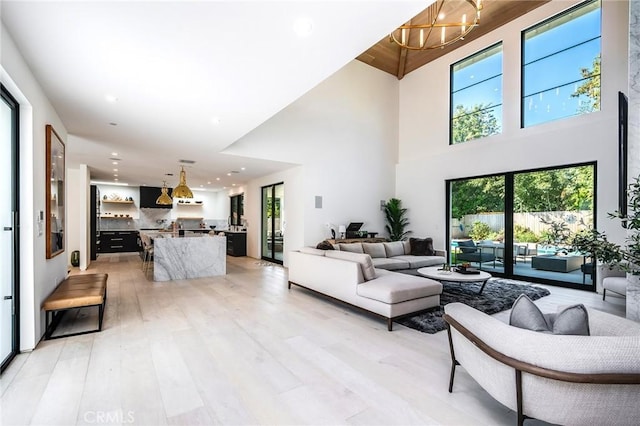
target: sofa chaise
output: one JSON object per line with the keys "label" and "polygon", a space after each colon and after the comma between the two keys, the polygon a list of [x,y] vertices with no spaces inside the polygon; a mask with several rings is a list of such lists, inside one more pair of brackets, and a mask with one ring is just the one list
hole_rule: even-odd
{"label": "sofa chaise", "polygon": [[392,322],[399,318],[440,306],[441,283],[427,278],[390,271],[374,267],[371,256],[364,253],[357,253],[335,250],[321,250],[304,246],[301,250],[289,252],[288,288],[293,284],[316,292],[383,317],[387,320],[388,331],[392,331]]}
{"label": "sofa chaise", "polygon": [[529,417],[556,424],[575,425],[636,425],[640,416],[640,324],[627,319],[587,308],[590,335],[560,335],[548,334],[511,326],[493,317],[461,303],[451,303],[444,306],[452,361],[449,392],[452,392],[456,365],[460,365],[496,400],[517,413],[519,426]]}

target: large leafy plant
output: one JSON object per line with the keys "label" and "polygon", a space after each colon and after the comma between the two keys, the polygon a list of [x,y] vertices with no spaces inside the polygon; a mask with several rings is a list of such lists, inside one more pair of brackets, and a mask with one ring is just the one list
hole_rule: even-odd
{"label": "large leafy plant", "polygon": [[407,209],[402,207],[402,203],[400,199],[392,198],[385,203],[384,210],[386,223],[385,228],[389,235],[389,238],[393,241],[398,241],[405,240],[410,231],[405,230],[409,223],[407,216]]}
{"label": "large leafy plant", "polygon": [[628,230],[625,245],[619,245],[609,241],[605,233],[594,230],[585,230],[575,236],[572,241],[572,246],[576,250],[591,254],[596,259],[610,267],[616,266],[633,275],[640,275],[640,177],[636,177],[633,183],[629,185],[627,192],[628,198],[628,213],[624,214],[618,211],[608,214],[609,218],[619,219],[623,227]]}

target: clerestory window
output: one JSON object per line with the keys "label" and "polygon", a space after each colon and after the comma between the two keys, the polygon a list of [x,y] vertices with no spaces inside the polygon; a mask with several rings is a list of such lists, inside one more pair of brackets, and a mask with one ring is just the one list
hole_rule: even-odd
{"label": "clerestory window", "polygon": [[502,43],[498,43],[456,63],[451,66],[450,136],[450,143],[455,144],[496,134],[501,132],[502,122]]}
{"label": "clerestory window", "polygon": [[521,127],[527,127],[563,118],[600,110],[600,64],[601,42],[601,0],[590,0],[522,32],[522,92]]}

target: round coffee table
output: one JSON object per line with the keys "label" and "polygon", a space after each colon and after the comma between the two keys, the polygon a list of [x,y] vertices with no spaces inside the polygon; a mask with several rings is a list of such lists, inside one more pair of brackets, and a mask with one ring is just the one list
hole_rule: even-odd
{"label": "round coffee table", "polygon": [[482,282],[482,285],[478,294],[481,294],[488,279],[492,277],[489,273],[480,270],[478,274],[464,274],[452,271],[442,271],[440,266],[434,266],[430,267],[425,267],[417,269],[417,273],[425,277],[439,281],[447,281],[463,283],[472,282]]}

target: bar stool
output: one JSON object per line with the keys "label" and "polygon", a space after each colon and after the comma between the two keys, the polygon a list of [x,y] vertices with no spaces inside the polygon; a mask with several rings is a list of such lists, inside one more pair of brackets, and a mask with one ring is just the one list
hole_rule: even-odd
{"label": "bar stool", "polygon": [[153,259],[153,244],[149,235],[145,233],[141,233],[140,235],[143,248],[143,252],[142,269],[146,276],[149,269],[149,265]]}

